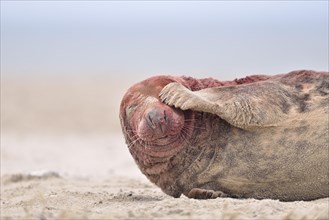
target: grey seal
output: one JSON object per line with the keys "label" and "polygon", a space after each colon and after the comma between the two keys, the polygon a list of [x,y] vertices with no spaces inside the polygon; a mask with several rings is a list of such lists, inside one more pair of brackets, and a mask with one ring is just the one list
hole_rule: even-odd
{"label": "grey seal", "polygon": [[132,86],[123,97],[120,108],[120,119],[126,142],[132,155],[141,171],[152,182],[161,188],[163,192],[174,197],[180,197],[182,193],[189,198],[204,199],[223,197],[267,199],[278,199],[282,201],[311,200],[329,196],[329,73],[306,70],[302,70],[278,75],[255,75],[230,81],[221,81],[210,78],[196,79],[190,77],[158,76],[152,77]]}

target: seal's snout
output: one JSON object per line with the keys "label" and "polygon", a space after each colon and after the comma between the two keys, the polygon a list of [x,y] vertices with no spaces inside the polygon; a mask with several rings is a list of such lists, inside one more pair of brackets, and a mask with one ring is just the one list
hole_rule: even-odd
{"label": "seal's snout", "polygon": [[157,103],[152,106],[149,106],[143,113],[139,119],[136,128],[136,133],[138,137],[142,140],[147,141],[147,143],[155,145],[165,145],[173,141],[173,139],[177,138],[181,131],[184,126],[185,117],[183,111],[175,109],[162,103]]}
{"label": "seal's snout", "polygon": [[166,116],[166,111],[162,109],[154,108],[155,109],[151,109],[146,115],[146,120],[150,128],[153,130],[159,129],[162,133],[165,133],[168,121],[167,114]]}

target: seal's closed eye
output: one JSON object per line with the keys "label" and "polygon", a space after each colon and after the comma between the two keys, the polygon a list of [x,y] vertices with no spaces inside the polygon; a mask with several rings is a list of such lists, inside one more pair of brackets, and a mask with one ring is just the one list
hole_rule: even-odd
{"label": "seal's closed eye", "polygon": [[135,111],[138,105],[129,105],[131,106],[127,106],[127,107],[125,111],[126,111],[126,115],[129,116]]}

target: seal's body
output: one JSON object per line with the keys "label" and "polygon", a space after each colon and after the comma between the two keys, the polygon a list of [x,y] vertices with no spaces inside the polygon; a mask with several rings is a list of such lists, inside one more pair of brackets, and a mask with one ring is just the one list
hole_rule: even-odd
{"label": "seal's body", "polygon": [[295,71],[290,73],[272,76],[252,76],[237,80],[222,82],[212,79],[197,80],[187,77],[157,76],[144,81],[130,88],[122,101],[120,115],[123,131],[131,153],[143,173],[166,193],[178,198],[182,193],[191,198],[207,199],[226,196],[239,198],[278,199],[284,201],[317,199],[329,196],[329,74],[325,72],[303,71]]}

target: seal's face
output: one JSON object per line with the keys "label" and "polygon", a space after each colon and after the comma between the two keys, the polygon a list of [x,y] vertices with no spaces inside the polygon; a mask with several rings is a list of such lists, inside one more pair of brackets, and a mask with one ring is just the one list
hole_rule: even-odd
{"label": "seal's face", "polygon": [[[131,126],[140,140],[150,145],[155,148],[158,147],[163,147],[172,143],[175,142],[184,126],[184,115],[182,111],[177,109],[174,109],[160,102],[154,98],[147,98],[152,100],[147,100],[139,106],[141,110],[133,111],[132,113],[131,109],[128,109],[128,114],[130,117]],[[139,111],[141,112],[139,115]]]}
{"label": "seal's face", "polygon": [[159,169],[158,164],[167,165],[170,158],[176,154],[185,146],[193,131],[193,113],[190,111],[184,111],[171,107],[161,102],[159,98],[159,94],[163,87],[170,83],[182,79],[165,76],[159,76],[150,78],[131,87],[127,92],[123,98],[120,109],[120,118],[123,131],[130,151],[132,155],[141,169],[148,174],[156,172],[162,172],[166,167]]}

